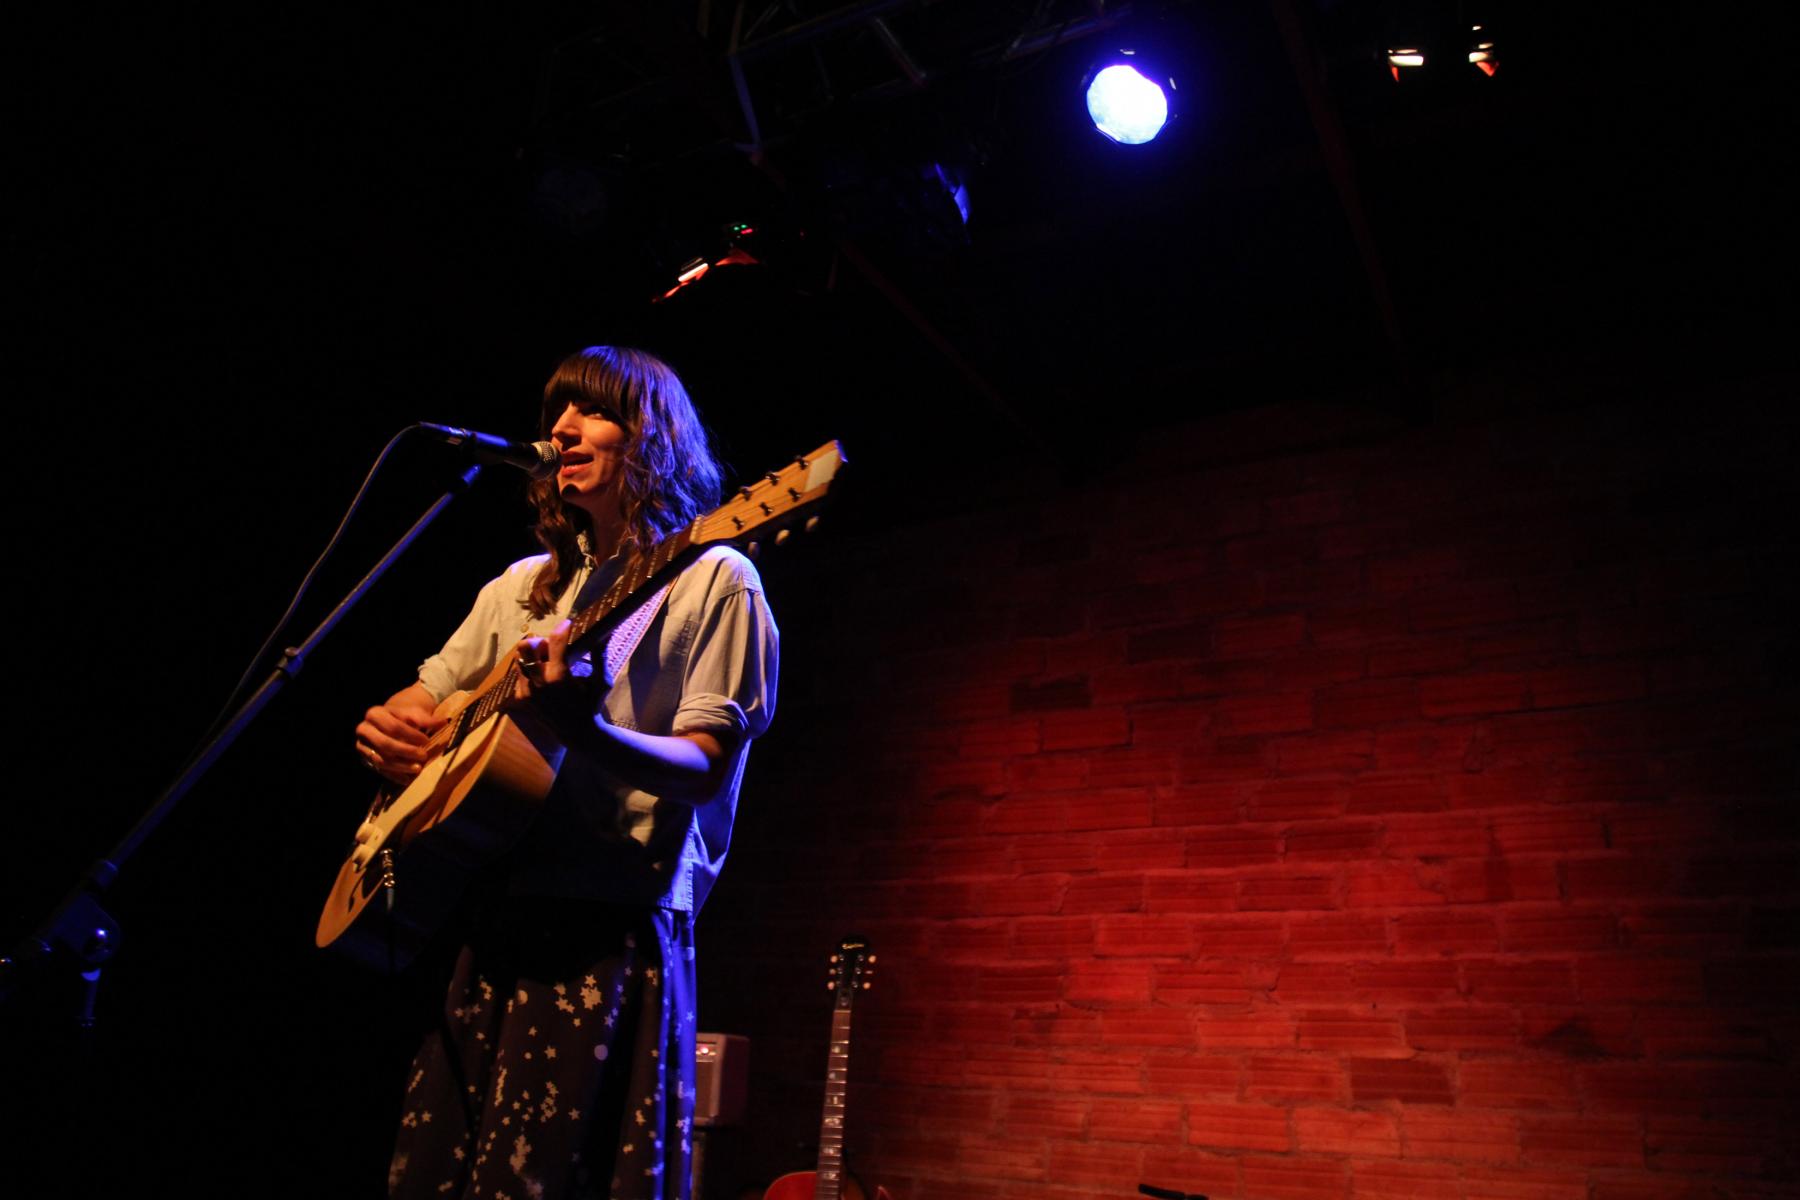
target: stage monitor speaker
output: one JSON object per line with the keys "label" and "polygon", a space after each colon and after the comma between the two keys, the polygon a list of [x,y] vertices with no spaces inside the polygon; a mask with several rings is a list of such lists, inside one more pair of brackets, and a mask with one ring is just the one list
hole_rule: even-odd
{"label": "stage monitor speaker", "polygon": [[700,1032],[696,1036],[696,1098],[694,1119],[698,1127],[734,1126],[742,1120],[747,1105],[749,1038],[739,1035]]}

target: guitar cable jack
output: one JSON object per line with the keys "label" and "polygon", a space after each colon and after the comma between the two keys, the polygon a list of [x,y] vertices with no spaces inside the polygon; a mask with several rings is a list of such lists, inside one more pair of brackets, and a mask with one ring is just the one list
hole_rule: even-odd
{"label": "guitar cable jack", "polygon": [[381,874],[378,886],[382,889],[386,911],[391,915],[394,910],[396,902],[396,881],[394,873],[394,860],[391,848],[385,848],[380,851],[380,866]]}

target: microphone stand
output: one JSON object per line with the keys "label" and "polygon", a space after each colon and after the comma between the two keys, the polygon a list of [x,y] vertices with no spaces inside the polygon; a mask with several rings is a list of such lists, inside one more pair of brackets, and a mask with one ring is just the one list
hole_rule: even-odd
{"label": "microphone stand", "polygon": [[200,748],[180,775],[161,793],[124,839],[98,860],[37,929],[19,941],[8,956],[0,959],[0,1006],[8,1002],[23,979],[62,953],[73,958],[84,980],[75,1020],[84,1042],[91,1040],[101,969],[120,947],[121,930],[101,902],[129,859],[286,684],[298,674],[313,651],[430,525],[479,478],[483,466],[474,463],[435,501],[299,646],[286,648],[269,677]]}

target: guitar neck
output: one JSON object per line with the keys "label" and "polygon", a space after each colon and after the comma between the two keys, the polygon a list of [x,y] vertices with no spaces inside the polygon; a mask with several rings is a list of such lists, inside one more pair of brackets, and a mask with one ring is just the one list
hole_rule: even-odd
{"label": "guitar neck", "polygon": [[[683,565],[702,548],[695,544],[692,526],[659,542],[648,554],[633,557],[602,596],[570,617],[569,653],[577,653],[602,633],[625,611]],[[452,734],[452,745],[499,711],[513,692],[519,674],[516,658],[509,661],[506,671],[483,688],[465,707]]]}
{"label": "guitar neck", "polygon": [[834,1010],[828,1056],[823,1113],[819,1139],[820,1147],[816,1169],[815,1200],[841,1200],[843,1182],[844,1120],[851,1027],[850,992],[839,996],[839,1006]]}

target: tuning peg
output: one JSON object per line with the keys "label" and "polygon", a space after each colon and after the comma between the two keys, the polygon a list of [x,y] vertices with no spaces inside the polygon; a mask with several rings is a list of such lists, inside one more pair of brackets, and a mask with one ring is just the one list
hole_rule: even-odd
{"label": "tuning peg", "polygon": [[750,498],[752,493],[750,487],[746,485],[739,488],[738,493],[740,497],[746,500]]}
{"label": "tuning peg", "polygon": [[877,955],[873,954],[867,955],[867,963],[874,964],[877,960]]}
{"label": "tuning peg", "polygon": [[746,552],[750,558],[755,559],[759,557],[761,550],[761,543],[752,541],[746,546]]}
{"label": "tuning peg", "polygon": [[868,990],[872,988],[872,983],[865,981],[862,986],[864,990]]}
{"label": "tuning peg", "polygon": [[837,984],[835,980],[827,981],[826,986],[828,990],[836,990]]}
{"label": "tuning peg", "polygon": [[778,531],[775,536],[775,543],[777,546],[784,545],[791,537],[793,531],[784,528]]}
{"label": "tuning peg", "polygon": [[806,520],[803,527],[805,532],[810,533],[816,531],[820,523],[820,518],[817,516],[812,516]]}

